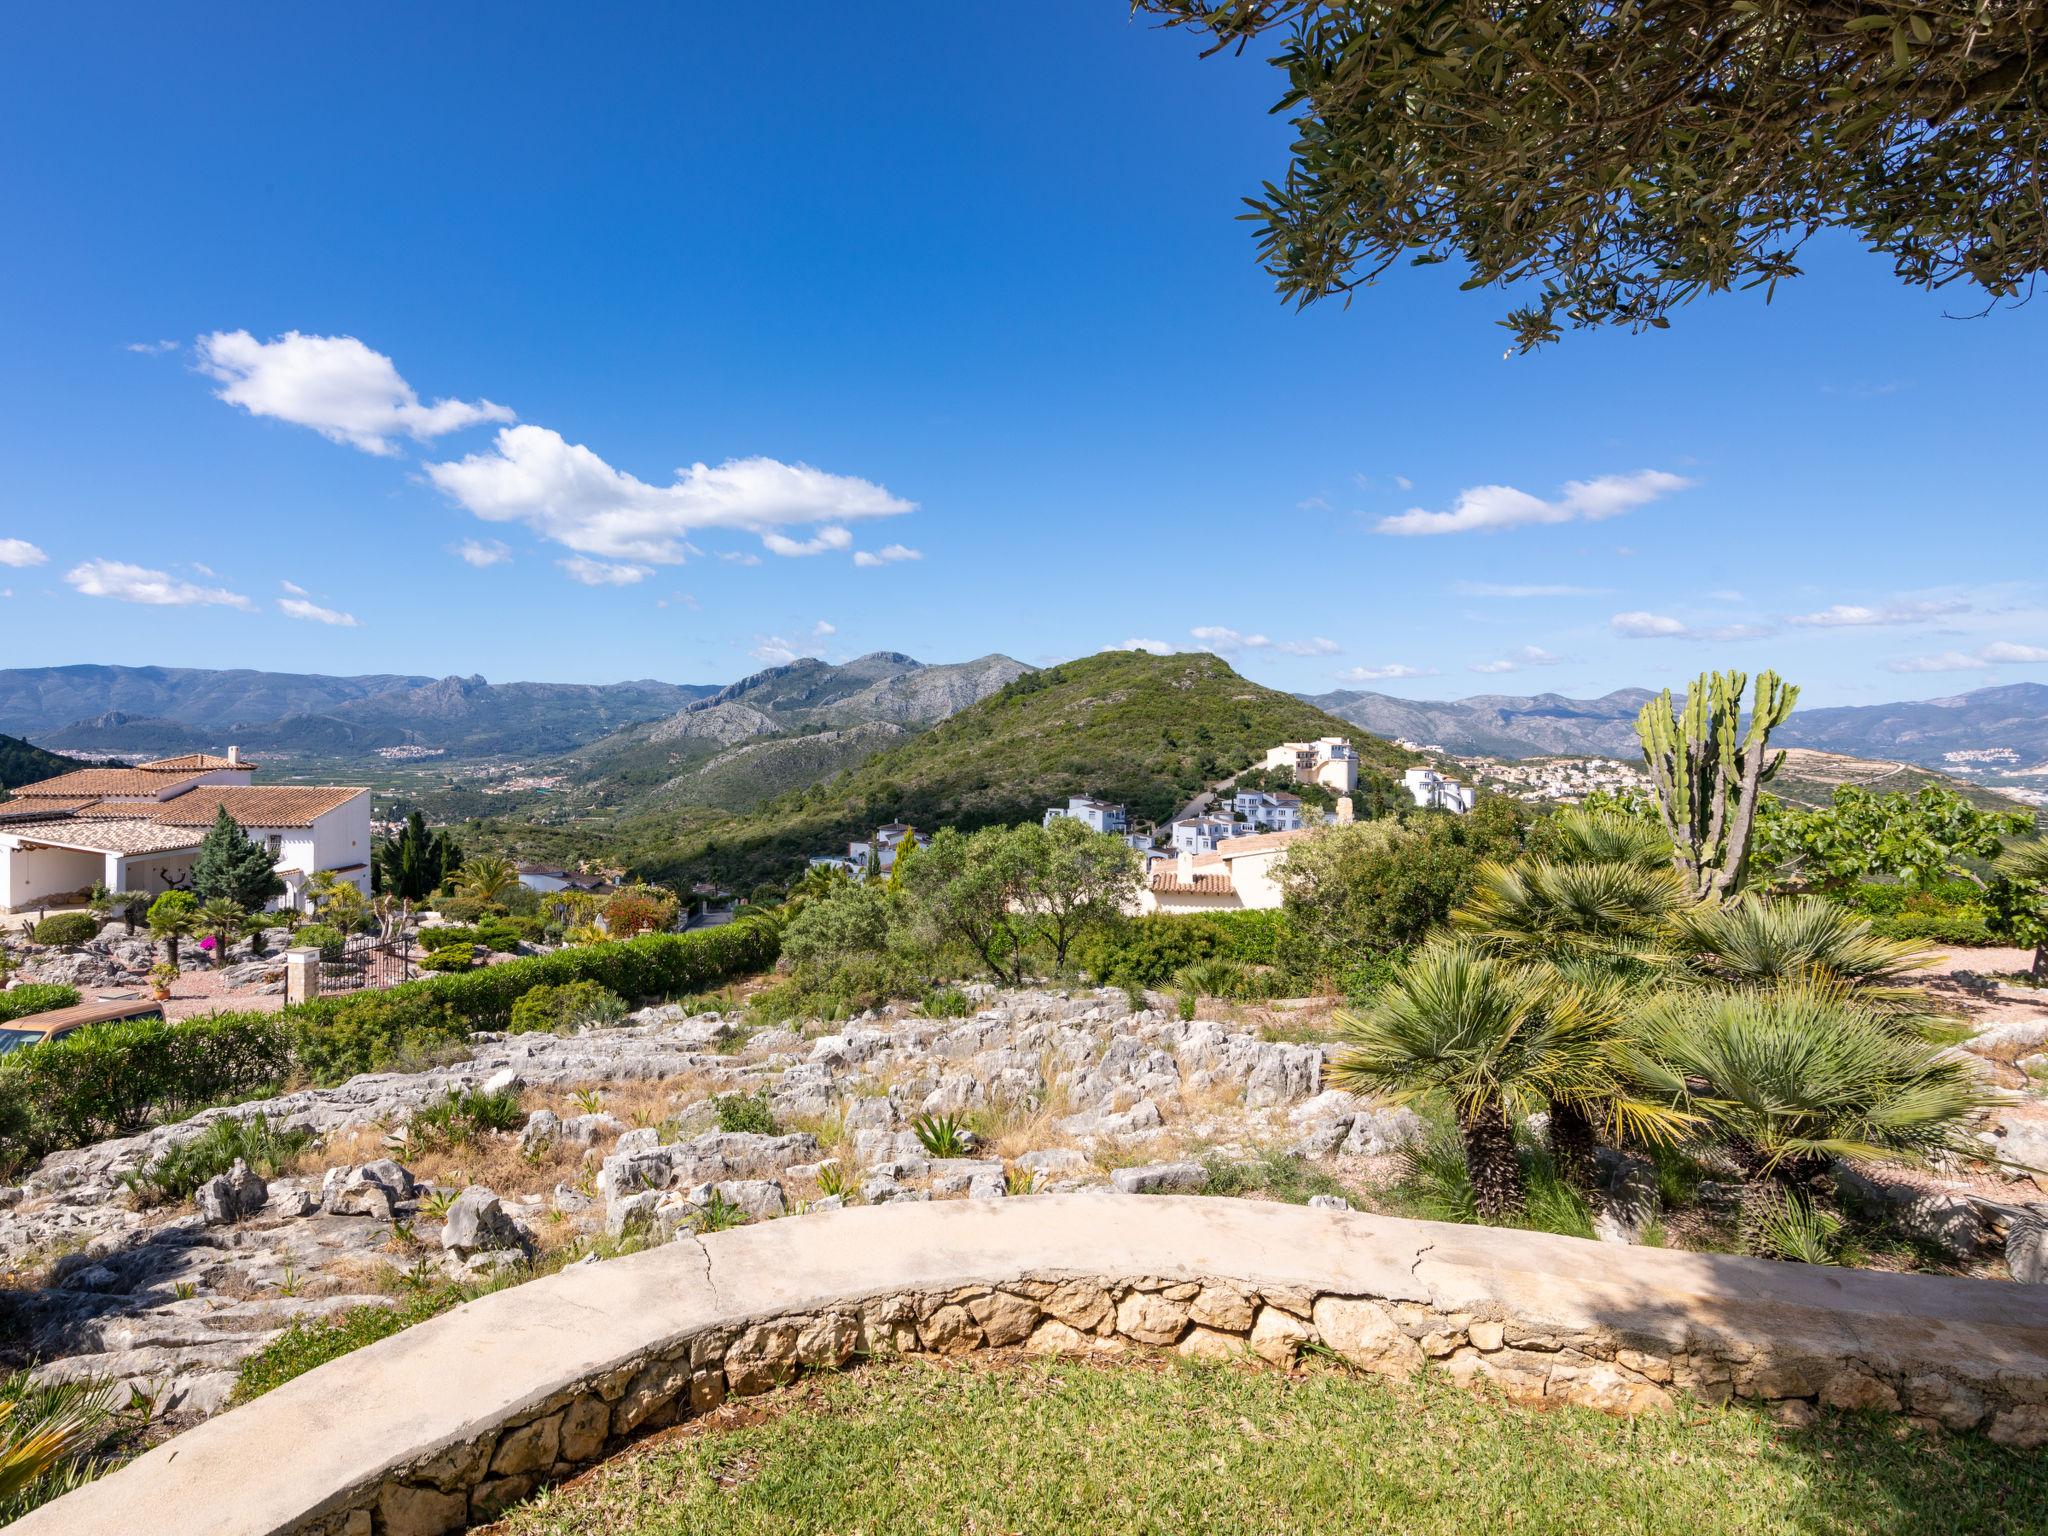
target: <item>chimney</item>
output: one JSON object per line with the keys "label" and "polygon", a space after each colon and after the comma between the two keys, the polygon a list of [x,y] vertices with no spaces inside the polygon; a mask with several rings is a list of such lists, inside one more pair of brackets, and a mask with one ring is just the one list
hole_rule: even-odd
{"label": "chimney", "polygon": [[231,744],[227,749],[227,761],[230,767],[240,767],[239,747]]}
{"label": "chimney", "polygon": [[1176,879],[1179,883],[1192,885],[1194,878],[1193,855],[1183,848],[1176,856]]}

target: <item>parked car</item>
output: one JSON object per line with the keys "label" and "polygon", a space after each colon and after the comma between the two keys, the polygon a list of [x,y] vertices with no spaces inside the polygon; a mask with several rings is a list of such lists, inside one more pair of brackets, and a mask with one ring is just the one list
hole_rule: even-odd
{"label": "parked car", "polygon": [[163,1004],[149,997],[124,1000],[101,1000],[19,1017],[0,1025],[0,1056],[58,1039],[86,1028],[107,1023],[148,1020],[159,1021],[163,1018]]}

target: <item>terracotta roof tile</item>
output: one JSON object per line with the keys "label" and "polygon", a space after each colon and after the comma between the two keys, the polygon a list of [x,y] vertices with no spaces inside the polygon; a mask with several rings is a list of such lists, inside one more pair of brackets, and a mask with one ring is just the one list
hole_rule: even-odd
{"label": "terracotta roof tile", "polygon": [[1181,880],[1176,874],[1158,873],[1151,877],[1149,887],[1154,893],[1225,895],[1233,894],[1234,887],[1229,874],[1196,874],[1191,880]]}
{"label": "terracotta roof tile", "polygon": [[160,771],[143,768],[85,768],[20,787],[16,793],[22,796],[104,797],[121,795],[154,797],[169,791],[174,792],[182,785],[196,784],[202,775],[196,772]]}
{"label": "terracotta roof tile", "polygon": [[162,825],[203,826],[210,824],[223,806],[232,818],[244,826],[309,827],[319,817],[368,792],[360,786],[245,786],[203,785],[149,810],[149,818]]}
{"label": "terracotta roof tile", "polygon": [[60,847],[110,853],[133,854],[178,851],[196,847],[200,839],[190,829],[166,826],[148,819],[104,820],[89,821],[67,818],[49,822],[33,822],[6,829],[25,842],[53,844]]}
{"label": "terracotta roof tile", "polygon": [[136,764],[139,770],[158,772],[207,772],[231,769],[254,772],[254,765],[246,762],[234,762],[225,757],[204,753],[192,753]]}

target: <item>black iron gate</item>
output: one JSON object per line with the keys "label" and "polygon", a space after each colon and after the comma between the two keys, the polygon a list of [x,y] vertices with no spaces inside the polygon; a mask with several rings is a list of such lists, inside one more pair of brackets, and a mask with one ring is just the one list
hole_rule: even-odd
{"label": "black iron gate", "polygon": [[382,946],[373,934],[364,932],[348,935],[344,940],[339,956],[332,959],[323,957],[320,969],[320,987],[323,994],[385,988],[415,978],[409,954]]}

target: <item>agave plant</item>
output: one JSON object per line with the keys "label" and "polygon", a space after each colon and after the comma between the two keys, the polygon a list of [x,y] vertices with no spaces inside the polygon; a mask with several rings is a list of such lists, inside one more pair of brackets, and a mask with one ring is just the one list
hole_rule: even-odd
{"label": "agave plant", "polygon": [[1918,1162],[1939,1151],[1962,1147],[1961,1133],[1968,1116],[1996,1101],[1966,1066],[1930,1042],[1899,1031],[1887,1016],[1840,983],[1809,981],[1774,990],[1670,991],[1654,1001],[1643,1016],[1649,1044],[1640,1069],[1702,1120],[1743,1173],[1750,1228],[1832,1160]]}
{"label": "agave plant", "polygon": [[1340,1086],[1383,1094],[1397,1102],[1432,1100],[1447,1106],[1460,1128],[1479,1217],[1490,1222],[1513,1221],[1522,1211],[1526,1194],[1511,1132],[1516,1119],[1560,1101],[1587,1108],[1605,1098],[1616,1083],[1598,1019],[1591,1008],[1567,1002],[1543,970],[1488,954],[1467,940],[1430,944],[1408,961],[1367,1012],[1337,1016],[1346,1048],[1333,1063],[1331,1079]]}
{"label": "agave plant", "polygon": [[1676,913],[1669,925],[1669,944],[1684,957],[1685,970],[1697,979],[1733,987],[1774,989],[1807,981],[1834,985],[1854,994],[1859,1002],[1897,1021],[1926,1020],[1930,1009],[1925,993],[1908,983],[1913,973],[1933,963],[1937,957],[1914,944],[1880,937],[1862,917],[1820,897],[1771,900],[1746,896],[1724,904],[1696,907]]}

